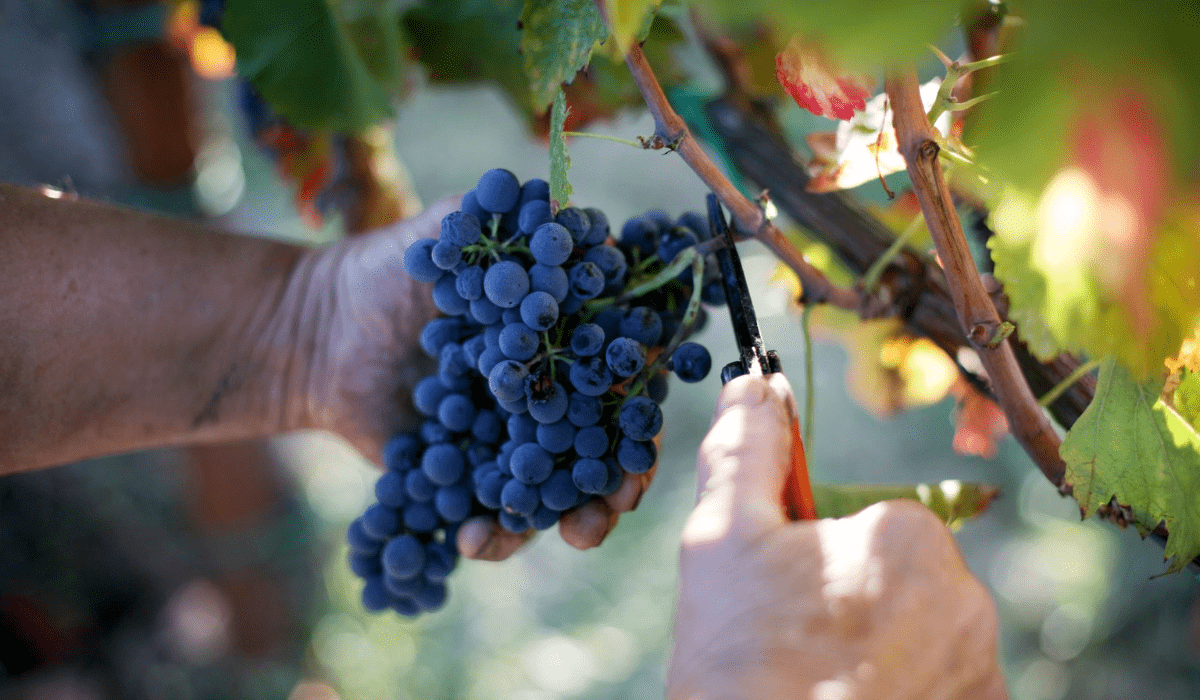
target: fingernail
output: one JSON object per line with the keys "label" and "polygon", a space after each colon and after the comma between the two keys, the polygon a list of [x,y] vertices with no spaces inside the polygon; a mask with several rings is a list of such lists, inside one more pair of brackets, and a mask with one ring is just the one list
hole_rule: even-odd
{"label": "fingernail", "polygon": [[770,390],[768,382],[761,376],[744,376],[733,379],[722,391],[717,409],[718,416],[736,406],[744,408],[754,408],[764,403]]}

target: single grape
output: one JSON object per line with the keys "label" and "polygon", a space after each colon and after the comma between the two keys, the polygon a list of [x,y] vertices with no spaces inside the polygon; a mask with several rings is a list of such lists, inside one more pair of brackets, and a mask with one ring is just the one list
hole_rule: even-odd
{"label": "single grape", "polygon": [[624,477],[624,473],[617,462],[611,457],[605,458],[605,464],[608,474],[608,479],[602,491],[596,495],[606,496],[611,495],[619,489]]}
{"label": "single grape", "polygon": [[550,266],[560,265],[568,259],[573,249],[574,245],[571,233],[562,225],[555,223],[547,223],[538,227],[531,237],[529,245],[530,251],[537,263]]}
{"label": "single grape", "polygon": [[469,213],[461,211],[454,211],[442,219],[439,240],[460,247],[464,247],[476,243],[482,235],[480,220],[475,216]]}
{"label": "single grape", "polygon": [[650,308],[643,306],[639,306],[630,309],[623,317],[620,326],[620,334],[647,346],[652,346],[658,343],[662,335],[662,321],[657,312]]}
{"label": "single grape", "polygon": [[504,486],[511,478],[498,469],[487,474],[476,488],[476,497],[483,506],[492,510],[501,508],[501,492]]}
{"label": "single grape", "polygon": [[484,271],[479,265],[470,265],[459,272],[455,279],[455,288],[460,297],[468,301],[472,301],[483,297],[483,287]]}
{"label": "single grape", "polygon": [[647,472],[653,465],[657,457],[657,449],[652,441],[636,441],[626,437],[619,442],[617,450],[617,459],[621,467],[629,473],[638,474]]}
{"label": "single grape", "polygon": [[569,273],[570,291],[579,298],[585,300],[597,297],[603,290],[606,283],[604,275],[595,263],[584,261],[572,266]]}
{"label": "single grape", "polygon": [[665,211],[660,209],[656,209],[645,212],[642,216],[654,225],[659,234],[666,231],[674,226],[674,221],[670,215]]}
{"label": "single grape", "polygon": [[440,486],[450,485],[457,481],[463,475],[466,465],[461,451],[456,445],[448,443],[431,445],[426,451],[422,459],[421,469],[431,482]]}
{"label": "single grape", "polygon": [[431,283],[437,281],[445,271],[433,262],[431,255],[432,250],[437,243],[435,239],[421,239],[408,247],[405,252],[403,262],[406,271],[416,282]]}
{"label": "single grape", "polygon": [[413,399],[414,407],[423,415],[427,417],[436,417],[442,400],[451,393],[441,382],[436,375],[430,375],[419,381],[413,391]]}
{"label": "single grape", "polygon": [[704,283],[701,292],[701,301],[712,306],[724,306],[727,302],[725,288],[721,281],[717,280]]}
{"label": "single grape", "polygon": [[540,423],[545,424],[557,422],[565,416],[569,404],[567,392],[559,382],[553,382],[550,387],[541,392],[535,391],[529,396],[527,406],[530,415]]}
{"label": "single grape", "polygon": [[379,503],[390,508],[402,508],[408,500],[405,490],[404,476],[398,472],[390,470],[382,475],[376,482],[374,492]]}
{"label": "single grape", "polygon": [[446,522],[460,522],[466,519],[470,512],[472,504],[472,495],[469,489],[462,485],[454,485],[440,487],[435,495],[434,504],[437,514]]}
{"label": "single grape", "polygon": [[528,519],[524,516],[518,515],[502,510],[497,514],[497,519],[499,523],[506,531],[518,534],[528,531],[531,525]]}
{"label": "single grape", "polygon": [[371,612],[378,612],[387,608],[391,600],[391,598],[383,584],[382,578],[378,577],[373,577],[366,580],[362,593],[362,602],[365,609]]}
{"label": "single grape", "polygon": [[457,266],[462,260],[462,249],[458,246],[447,241],[439,241],[433,248],[431,252],[431,258],[435,265],[443,270],[451,270]]}
{"label": "single grape", "polygon": [[475,419],[476,409],[471,399],[463,394],[450,394],[440,402],[437,414],[440,422],[449,430],[453,432],[463,432],[470,429]]}
{"label": "single grape", "polygon": [[478,334],[468,339],[462,343],[462,355],[463,361],[467,364],[469,369],[477,367],[479,357],[486,349],[486,342],[483,334]]}
{"label": "single grape", "polygon": [[558,511],[563,511],[573,507],[580,497],[580,490],[575,486],[572,476],[572,471],[563,469],[554,471],[547,480],[540,485],[539,491],[542,502],[546,507]]}
{"label": "single grape", "polygon": [[605,355],[607,364],[614,374],[621,377],[631,377],[644,367],[645,361],[645,352],[641,344],[631,338],[619,337],[612,341],[609,345]]}
{"label": "single grape", "polygon": [[503,424],[496,412],[490,409],[482,409],[476,414],[471,427],[472,436],[484,443],[494,443],[499,439],[503,429]]}
{"label": "single grape", "polygon": [[406,474],[405,479],[405,490],[409,498],[415,502],[428,502],[434,497],[437,487],[420,469],[414,469]]}
{"label": "single grape", "polygon": [[460,338],[463,331],[462,323],[458,319],[448,318],[435,318],[428,322],[423,328],[419,339],[419,343],[423,351],[430,357],[436,359],[440,357],[440,350],[447,342],[457,342]]}
{"label": "single grape", "polygon": [[393,537],[384,548],[381,557],[383,568],[389,577],[402,580],[416,577],[421,571],[425,564],[426,556],[425,548],[417,538],[408,534]]}
{"label": "single grape", "polygon": [[540,501],[539,491],[537,485],[531,485],[514,478],[505,484],[501,493],[501,502],[504,512],[525,516],[532,514],[536,509]]}
{"label": "single grape", "polygon": [[631,218],[624,223],[620,236],[620,240],[623,244],[640,250],[644,256],[654,253],[658,231],[657,226],[650,220],[643,216]]}
{"label": "single grape", "polygon": [[507,360],[503,353],[497,346],[496,348],[486,348],[480,357],[477,363],[477,368],[482,375],[490,379],[490,375],[498,363]]}
{"label": "single grape", "polygon": [[544,481],[550,474],[553,469],[553,459],[550,453],[536,442],[520,444],[513,452],[510,461],[511,472],[516,479],[527,484],[536,485]]}
{"label": "single grape", "polygon": [[607,464],[597,459],[591,458],[581,458],[574,463],[571,471],[573,483],[580,492],[591,494],[600,494],[607,485],[609,476]]}
{"label": "single grape", "polygon": [[609,439],[607,432],[603,427],[593,425],[579,430],[574,437],[574,448],[579,457],[592,458],[598,458],[602,456],[608,451]]}
{"label": "single grape", "polygon": [[531,178],[524,183],[521,189],[519,203],[523,205],[531,201],[536,200],[549,201],[549,185],[546,180],[538,178]]}
{"label": "single grape", "polygon": [[475,196],[480,206],[492,213],[503,213],[508,211],[516,205],[520,195],[520,184],[516,176],[510,171],[503,169],[490,169],[482,175],[475,189]]}
{"label": "single grape", "polygon": [[571,332],[571,350],[577,355],[583,357],[597,354],[603,347],[605,336],[604,330],[598,325],[591,322],[577,325]]}
{"label": "single grape", "polygon": [[537,443],[548,452],[552,454],[560,454],[572,449],[576,428],[568,420],[564,419],[551,424],[539,424],[537,431]]}
{"label": "single grape", "polygon": [[374,539],[365,531],[361,517],[352,522],[347,530],[347,541],[350,547],[351,551],[361,554],[377,554],[384,543],[380,540]]}
{"label": "single grape", "polygon": [[515,415],[510,417],[507,422],[507,428],[510,440],[516,444],[520,444],[537,441],[536,432],[537,428],[540,424],[530,416],[526,414],[524,415]]}
{"label": "single grape", "polygon": [[484,336],[486,347],[491,348],[499,348],[499,336],[503,329],[503,324],[495,323],[484,328],[483,336]]}
{"label": "single grape", "polygon": [[524,324],[534,331],[545,331],[552,327],[558,319],[559,308],[557,302],[551,294],[541,291],[531,291],[522,302],[520,306],[521,317]]}
{"label": "single grape", "polygon": [[485,225],[489,225],[493,217],[492,213],[481,206],[478,200],[476,190],[472,189],[464,194],[460,206],[461,211],[473,215],[481,223],[481,227]]}
{"label": "single grape", "polygon": [[518,306],[525,295],[529,290],[529,278],[524,268],[517,262],[502,260],[489,267],[484,277],[484,289],[486,298],[494,304],[504,309]]}
{"label": "single grape", "polygon": [[599,209],[593,208],[585,208],[583,211],[588,217],[590,224],[590,228],[587,234],[582,241],[580,245],[591,246],[603,244],[609,235],[610,227],[607,217]]}
{"label": "single grape", "polygon": [[709,351],[703,346],[697,343],[689,341],[679,345],[670,358],[668,365],[682,381],[689,383],[695,383],[703,380],[711,370],[712,360]]}
{"label": "single grape", "polygon": [[[404,599],[411,601],[411,597],[421,590],[425,584],[425,578],[423,572],[413,576],[403,579],[396,578],[385,573],[383,580],[385,587],[394,597],[393,604],[397,598]],[[414,601],[413,605],[414,612],[416,609]]]}
{"label": "single grape", "polygon": [[496,364],[488,375],[489,388],[494,396],[500,401],[517,401],[524,398],[524,386],[528,371],[523,365],[510,359],[501,361]]}
{"label": "single grape", "polygon": [[511,308],[507,308],[503,310],[501,318],[502,322],[506,326],[510,324],[522,322],[519,304]]}
{"label": "single grape", "polygon": [[656,436],[661,429],[663,420],[661,409],[647,397],[637,396],[627,400],[620,410],[618,422],[622,431],[630,438],[641,441],[649,440]]}
{"label": "single grape", "polygon": [[531,527],[536,530],[546,530],[552,527],[558,522],[561,517],[561,511],[555,510],[548,507],[543,504],[538,507],[528,518]]}
{"label": "single grape", "polygon": [[478,323],[484,325],[490,325],[497,322],[501,319],[503,310],[484,296],[469,302],[469,308],[470,316]]}
{"label": "single grape", "polygon": [[447,273],[440,278],[434,285],[432,295],[435,306],[442,312],[449,315],[457,315],[465,313],[469,310],[469,302],[459,295],[456,285],[456,279],[454,275]]}
{"label": "single grape", "polygon": [[448,592],[444,583],[436,583],[428,582],[422,588],[414,597],[415,602],[419,607],[421,611],[430,612],[440,609],[444,604],[448,596]]}
{"label": "single grape", "polygon": [[551,266],[536,264],[529,269],[530,285],[531,291],[542,291],[550,294],[558,304],[566,299],[570,288],[568,274],[561,266]]}
{"label": "single grape", "polygon": [[684,249],[697,244],[697,237],[689,228],[677,227],[673,225],[660,234],[658,241],[657,254],[664,262],[669,264]]}
{"label": "single grape", "polygon": [[405,527],[411,531],[422,533],[431,532],[438,527],[438,514],[431,503],[411,503],[403,510],[403,522]]}
{"label": "single grape", "polygon": [[608,245],[597,245],[588,249],[583,258],[584,261],[596,264],[603,274],[607,283],[619,283],[623,281],[627,268],[627,263],[623,254],[618,248]]}
{"label": "single grape", "polygon": [[372,555],[367,555],[351,552],[348,558],[351,571],[356,575],[363,579],[380,576],[383,572],[383,568],[378,554]]}
{"label": "single grape", "polygon": [[603,408],[603,402],[597,397],[588,395],[575,391],[569,395],[568,403],[567,418],[570,423],[577,427],[585,427],[597,424],[602,416]]}
{"label": "single grape", "polygon": [[447,541],[440,543],[431,541],[426,547],[426,563],[423,573],[425,581],[433,583],[443,583],[456,566],[458,559],[458,552],[451,538],[447,537]]}
{"label": "single grape", "polygon": [[608,391],[612,383],[612,374],[605,363],[604,359],[598,356],[593,356],[579,359],[571,365],[569,372],[569,379],[577,391],[588,396],[599,396]]}
{"label": "single grape", "polygon": [[[519,321],[510,324],[505,327],[500,336],[500,349],[509,359],[523,362],[531,359],[537,352],[540,342],[537,332],[524,323]],[[495,394],[500,398],[500,394]]]}
{"label": "single grape", "polygon": [[398,512],[394,509],[375,502],[366,509],[362,517],[362,524],[365,531],[372,539],[385,540],[399,532],[400,520]]}
{"label": "single grape", "polygon": [[549,202],[539,199],[527,202],[521,206],[518,222],[520,231],[530,236],[539,226],[553,221]]}
{"label": "single grape", "polygon": [[661,405],[667,398],[669,391],[669,383],[667,377],[667,373],[659,371],[648,379],[646,385],[646,395],[657,404]]}
{"label": "single grape", "polygon": [[574,207],[567,207],[560,210],[553,220],[568,231],[574,245],[582,245],[584,240],[588,235],[591,229],[591,223],[587,214],[581,209]]}

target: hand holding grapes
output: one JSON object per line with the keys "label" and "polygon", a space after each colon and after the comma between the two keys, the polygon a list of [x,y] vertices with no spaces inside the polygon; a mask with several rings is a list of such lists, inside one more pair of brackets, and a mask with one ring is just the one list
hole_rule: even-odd
{"label": "hand holding grapes", "polygon": [[685,525],[680,567],[681,579],[667,697],[676,700],[784,697],[893,698],[1005,698],[1004,680],[996,664],[997,619],[992,599],[965,567],[945,526],[923,507],[903,500],[878,504],[848,518],[788,523],[779,504],[790,455],[789,421],[795,410],[791,390],[782,374],[740,378],[731,381],[722,391],[712,429],[702,444],[697,461],[699,502]]}

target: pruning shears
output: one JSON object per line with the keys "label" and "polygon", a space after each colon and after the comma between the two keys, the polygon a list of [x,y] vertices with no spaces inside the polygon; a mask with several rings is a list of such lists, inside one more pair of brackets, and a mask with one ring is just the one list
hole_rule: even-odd
{"label": "pruning shears", "polygon": [[[759,328],[745,276],[732,234],[719,201],[715,194],[707,195],[709,223],[713,236],[725,244],[714,252],[720,267],[721,277],[740,357],[726,365],[721,372],[722,384],[745,374],[764,375],[782,371],[778,355],[772,350],[766,350]],[[807,467],[805,450],[800,434],[798,417],[793,416],[791,423],[792,444],[791,465],[782,496],[785,511],[791,520],[817,519]]]}

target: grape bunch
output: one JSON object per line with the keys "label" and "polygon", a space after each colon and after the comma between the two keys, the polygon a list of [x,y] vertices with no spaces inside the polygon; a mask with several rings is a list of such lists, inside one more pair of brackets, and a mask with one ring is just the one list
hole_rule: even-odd
{"label": "grape bunch", "polygon": [[487,171],[457,210],[443,219],[438,240],[424,239],[407,248],[404,257],[405,270],[417,281],[432,284],[432,300],[443,315],[425,325],[419,338],[423,351],[438,361],[438,370],[415,384],[412,403],[425,420],[418,431],[396,435],[384,449],[385,472],[374,487],[377,501],[349,526],[350,567],[366,581],[361,600],[372,612],[390,608],[407,617],[439,608],[447,598],[446,579],[459,559],[454,537],[466,518],[489,513],[508,531],[544,530],[556,524],[564,512],[617,491],[626,473],[643,474],[655,464],[669,369],[686,382],[702,381],[711,368],[711,356],[702,345],[684,340],[702,326],[705,316],[700,302],[724,303],[715,262],[686,249],[708,237],[707,218],[689,213],[676,220],[658,210],[627,221],[614,242],[606,216],[597,209],[568,207],[552,213],[547,182],[536,178],[522,184],[506,169]]}

